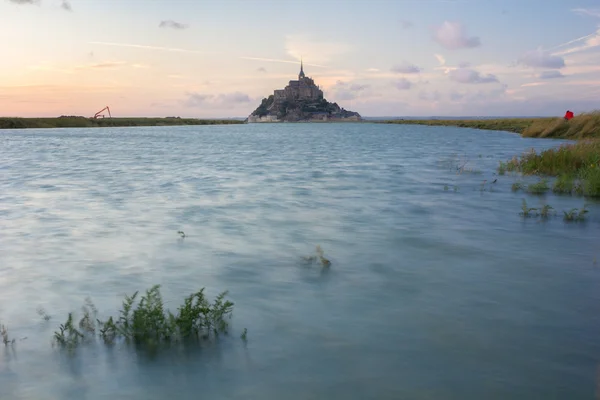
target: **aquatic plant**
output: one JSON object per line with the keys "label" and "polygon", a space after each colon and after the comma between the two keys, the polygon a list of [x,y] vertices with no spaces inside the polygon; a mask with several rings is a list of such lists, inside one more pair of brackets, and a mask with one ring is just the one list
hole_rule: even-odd
{"label": "aquatic plant", "polygon": [[554,193],[569,194],[573,193],[576,187],[575,183],[575,179],[573,175],[567,174],[562,174],[554,181],[552,189]]}
{"label": "aquatic plant", "polygon": [[[61,325],[54,335],[54,342],[61,347],[73,350],[84,341],[93,339],[98,331],[98,337],[107,345],[111,345],[121,338],[126,343],[156,348],[159,344],[182,343],[197,339],[208,339],[212,336],[217,336],[222,333],[227,334],[229,325],[227,319],[231,318],[234,303],[225,299],[227,292],[221,292],[211,305],[204,295],[204,288],[186,297],[183,303],[174,314],[165,309],[160,290],[160,285],[156,285],[147,290],[136,305],[137,291],[131,296],[126,295],[117,319],[111,316],[105,321],[97,319],[97,310],[90,299],[86,299],[86,305],[82,307],[83,315],[78,324],[79,330],[75,326],[73,313],[69,313],[67,321]],[[243,337],[247,335],[246,329]]]}
{"label": "aquatic plant", "polygon": [[499,163],[499,167],[497,169],[499,175],[505,175],[507,168],[507,164],[501,161]]}
{"label": "aquatic plant", "polygon": [[511,189],[514,193],[515,192],[524,188],[524,184],[521,182],[516,182],[512,184]]}
{"label": "aquatic plant", "polygon": [[519,158],[514,158],[508,163],[515,165],[516,170],[525,175],[536,175],[557,176],[558,178],[553,186],[553,190],[558,193],[574,193],[591,197],[600,197],[600,140],[586,140],[571,144],[567,144],[551,149],[545,150],[538,154],[533,149],[525,153]]}
{"label": "aquatic plant", "polygon": [[37,311],[38,315],[40,315],[45,321],[49,321],[51,318],[51,316],[47,314],[44,308],[40,306],[41,307],[38,307],[36,311]]}
{"label": "aquatic plant", "polygon": [[543,194],[547,192],[550,188],[549,188],[547,180],[544,179],[536,183],[530,184],[528,185],[527,190],[529,193],[534,194]]}
{"label": "aquatic plant", "polygon": [[527,202],[524,198],[521,207],[521,212],[518,214],[526,218],[533,216],[532,211],[537,211],[537,208],[530,208],[527,204]]}
{"label": "aquatic plant", "polygon": [[244,329],[240,337],[241,337],[241,338],[245,343],[247,340],[247,328],[244,328]]}
{"label": "aquatic plant", "polygon": [[181,238],[185,238],[186,236],[186,234],[182,231],[178,231],[177,233],[179,234]]}
{"label": "aquatic plant", "polygon": [[2,337],[2,341],[6,347],[7,346],[10,344],[14,344],[15,343],[15,339],[12,339],[12,340],[9,338],[8,331],[5,325],[1,324],[0,325],[0,336]]}
{"label": "aquatic plant", "polygon": [[564,220],[567,221],[571,222],[572,221],[576,221],[581,222],[585,220],[585,215],[590,211],[588,210],[587,210],[585,204],[582,209],[574,208],[567,212],[568,211],[563,211],[564,215]]}
{"label": "aquatic plant", "polygon": [[313,263],[317,261],[318,260],[323,267],[329,267],[331,264],[330,260],[324,257],[324,252],[320,246],[321,245],[317,245],[316,248],[316,253],[315,255],[307,256],[302,256],[303,260],[307,263]]}
{"label": "aquatic plant", "polygon": [[548,216],[554,215],[557,213],[553,212],[554,208],[552,206],[548,205],[544,205],[539,211],[539,214],[541,218],[546,219],[550,217]]}

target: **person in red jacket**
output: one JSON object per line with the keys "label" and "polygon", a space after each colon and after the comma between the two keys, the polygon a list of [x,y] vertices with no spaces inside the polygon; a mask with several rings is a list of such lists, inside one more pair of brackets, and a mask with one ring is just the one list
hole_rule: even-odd
{"label": "person in red jacket", "polygon": [[564,117],[564,120],[567,121],[573,118],[574,116],[573,112],[569,110],[568,109]]}

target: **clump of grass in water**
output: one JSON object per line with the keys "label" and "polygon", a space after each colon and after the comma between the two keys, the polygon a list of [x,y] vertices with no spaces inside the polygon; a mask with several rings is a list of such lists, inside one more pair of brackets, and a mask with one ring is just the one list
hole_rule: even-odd
{"label": "clump of grass in water", "polygon": [[44,308],[40,306],[40,307],[37,308],[37,312],[45,321],[49,321],[51,318],[51,316],[47,314]]}
{"label": "clump of grass in water", "polygon": [[522,202],[522,210],[520,213],[520,215],[526,218],[529,217],[536,215],[531,212],[533,211],[537,211],[537,208],[532,208],[528,207],[527,203],[525,199],[523,199]]}
{"label": "clump of grass in water", "polygon": [[555,191],[562,192],[573,191],[569,182],[577,180],[578,184],[575,188],[575,193],[591,197],[600,197],[600,140],[583,140],[576,143],[563,145],[557,148],[546,150],[538,154],[533,149],[523,154],[520,158],[515,157],[507,164],[514,166],[515,170],[527,175],[559,176],[558,182],[555,187]]}
{"label": "clump of grass in water", "polygon": [[506,168],[506,164],[501,161],[499,162],[499,166],[497,170],[499,175],[505,175],[507,167]]}
{"label": "clump of grass in water", "polygon": [[15,339],[10,340],[8,333],[8,331],[5,325],[0,325],[0,336],[2,337],[2,341],[6,347],[7,346],[10,344],[14,344],[15,343]]}
{"label": "clump of grass in water", "polygon": [[319,261],[323,267],[328,267],[332,264],[331,263],[328,259],[324,257],[324,253],[320,245],[316,245],[316,255],[303,257],[304,261],[308,263],[313,263],[319,260]]}
{"label": "clump of grass in water", "polygon": [[527,188],[527,191],[532,194],[544,194],[551,188],[549,188],[547,180],[545,180],[545,179],[533,184],[529,184]]}
{"label": "clump of grass in water", "polygon": [[541,218],[546,219],[550,217],[548,216],[555,215],[555,212],[553,212],[554,208],[552,206],[548,205],[545,205],[540,209],[539,214]]}
{"label": "clump of grass in water", "polygon": [[524,188],[524,184],[521,182],[516,182],[512,184],[511,189],[514,192],[519,191],[517,190],[522,190]]}
{"label": "clump of grass in water", "polygon": [[564,211],[564,220],[569,222],[573,221],[582,222],[585,220],[585,215],[590,211],[588,210],[587,210],[585,204],[582,209],[574,208],[569,211],[570,212]]}
{"label": "clump of grass in water", "polygon": [[[59,331],[55,332],[55,342],[61,346],[71,350],[75,348],[85,339],[90,339],[95,336],[97,330],[100,338],[106,345],[111,345],[120,339],[128,343],[155,349],[160,345],[177,342],[181,343],[199,339],[208,339],[213,336],[228,332],[228,324],[227,319],[231,317],[234,303],[224,299],[228,292],[223,292],[217,296],[213,304],[209,303],[204,294],[204,288],[188,296],[175,314],[165,310],[160,290],[160,285],[155,285],[142,295],[136,307],[135,302],[139,292],[125,297],[119,317],[115,320],[112,316],[104,322],[96,318],[97,311],[92,302],[86,298],[86,304],[83,308],[83,316],[79,322],[79,330],[75,328],[72,314],[70,312],[66,323],[60,326]],[[246,329],[243,337],[248,334]]]}
{"label": "clump of grass in water", "polygon": [[555,181],[553,184],[553,192],[556,193],[570,194],[574,192],[575,188],[575,180],[573,175],[567,174],[561,174]]}

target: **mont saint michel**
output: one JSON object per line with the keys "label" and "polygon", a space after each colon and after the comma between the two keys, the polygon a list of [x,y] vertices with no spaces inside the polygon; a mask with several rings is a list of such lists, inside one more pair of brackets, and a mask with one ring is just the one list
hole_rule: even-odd
{"label": "mont saint michel", "polygon": [[310,77],[305,76],[302,60],[298,80],[291,80],[284,89],[275,90],[268,98],[264,98],[259,106],[247,119],[248,123],[263,122],[298,122],[321,121],[362,121],[361,116],[356,112],[349,111],[342,108],[336,103],[330,103],[323,97],[323,92]]}

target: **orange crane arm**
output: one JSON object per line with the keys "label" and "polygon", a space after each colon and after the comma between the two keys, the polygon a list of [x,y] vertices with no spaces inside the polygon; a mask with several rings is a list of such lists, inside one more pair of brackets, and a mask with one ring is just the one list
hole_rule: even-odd
{"label": "orange crane arm", "polygon": [[[109,114],[109,117],[112,118],[111,111],[110,113],[110,109],[107,105],[106,107],[96,113],[93,117],[94,119],[98,118],[98,117],[103,111],[107,110]],[[103,115],[102,117],[104,117]]]}

